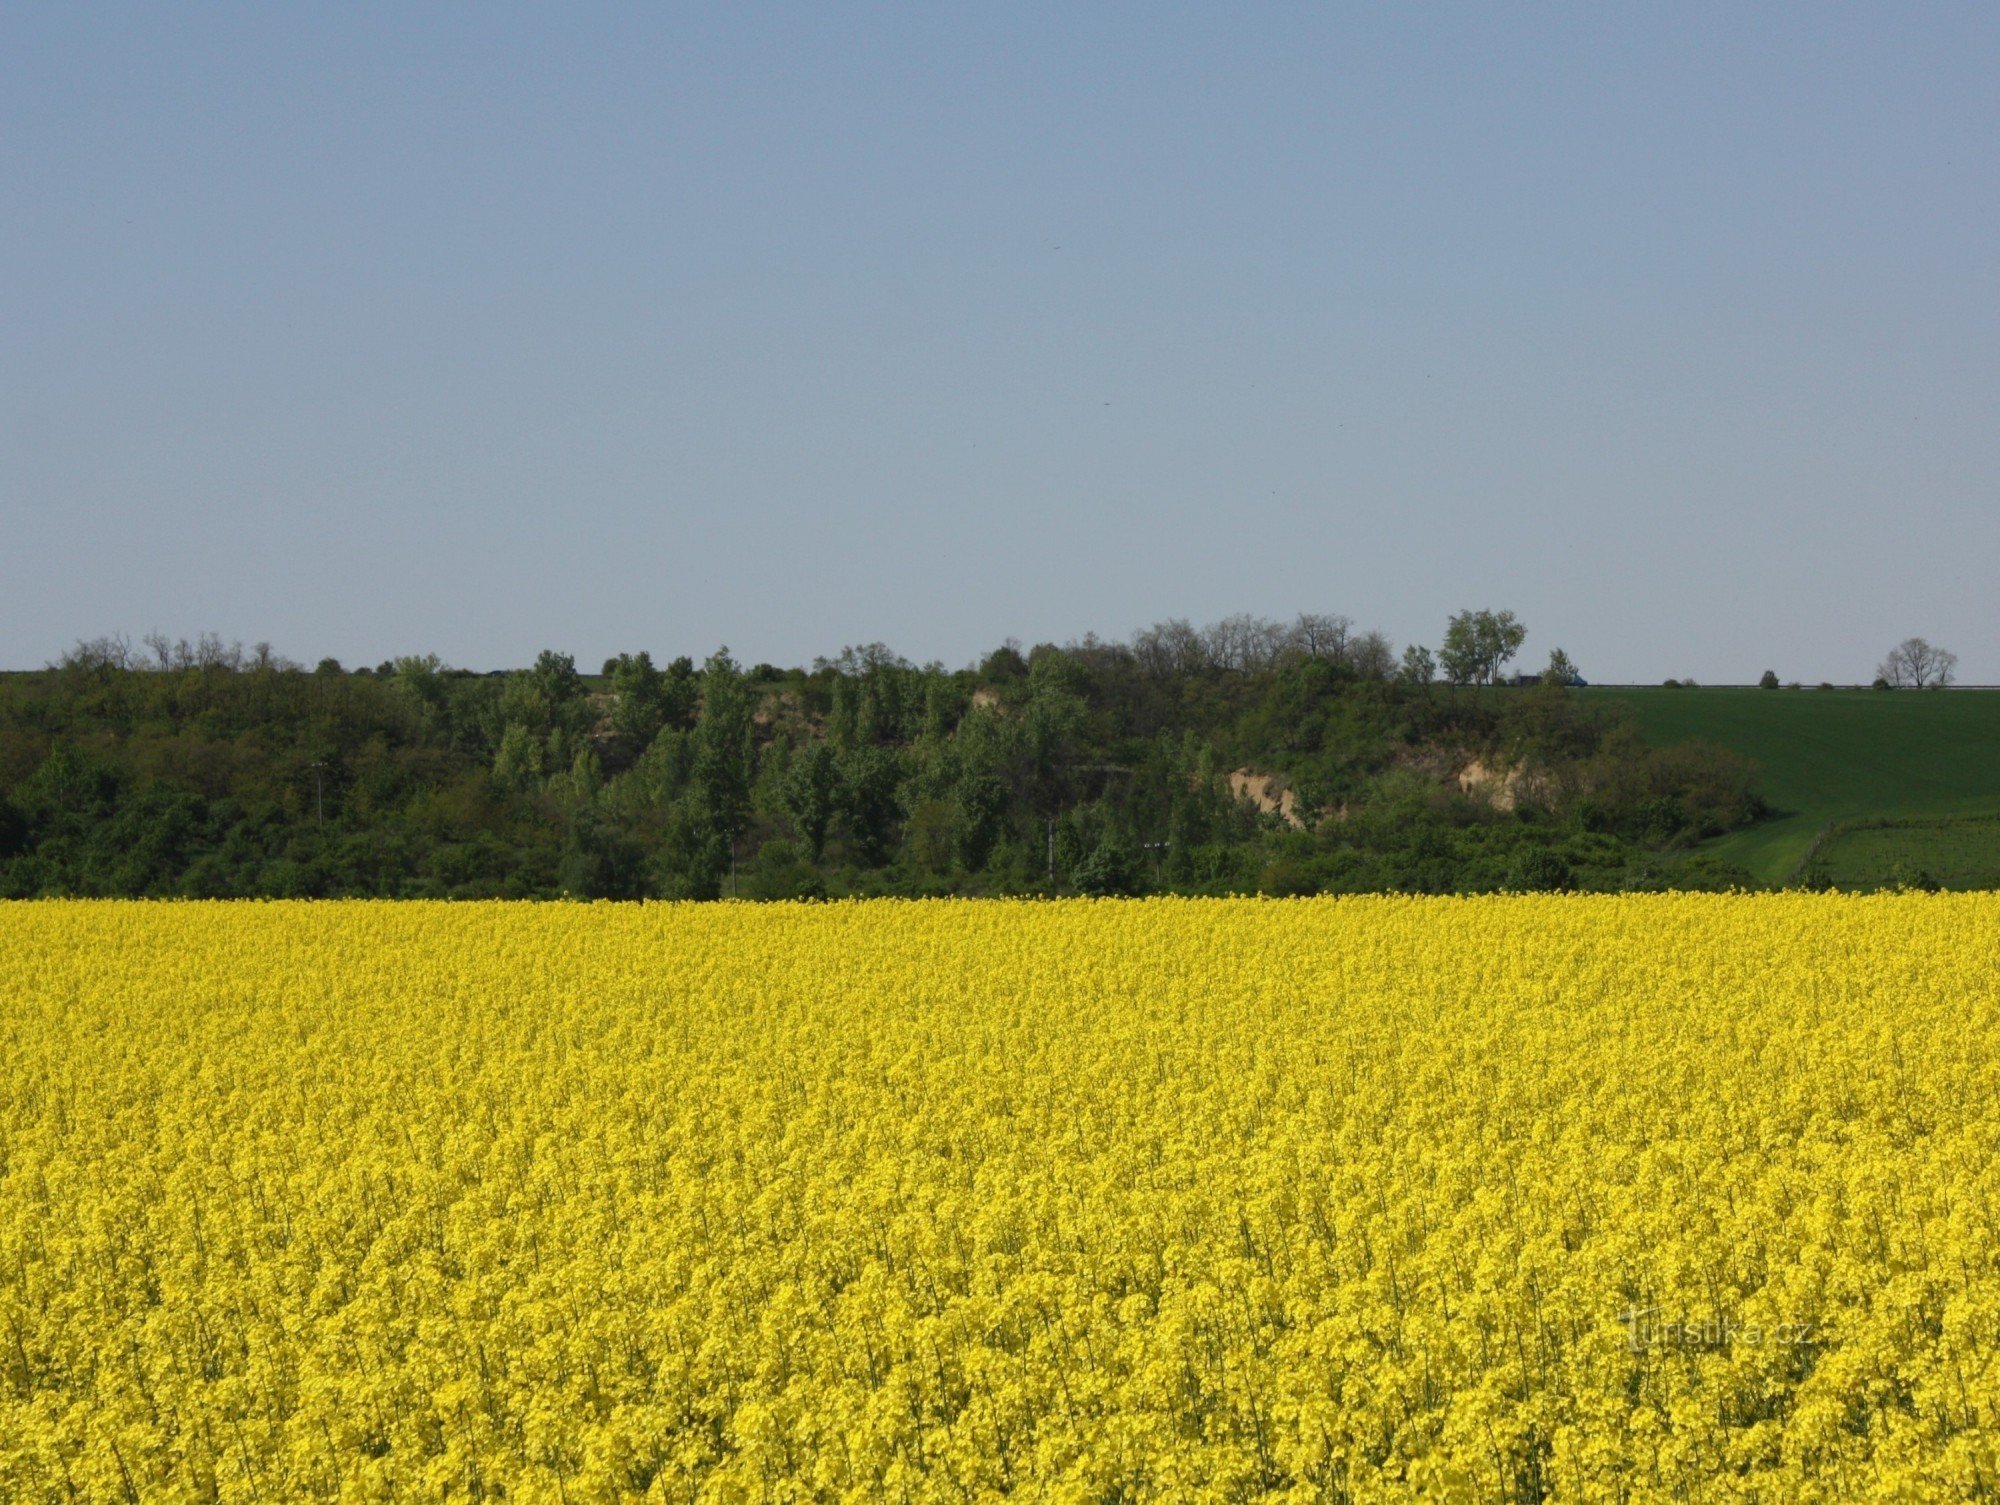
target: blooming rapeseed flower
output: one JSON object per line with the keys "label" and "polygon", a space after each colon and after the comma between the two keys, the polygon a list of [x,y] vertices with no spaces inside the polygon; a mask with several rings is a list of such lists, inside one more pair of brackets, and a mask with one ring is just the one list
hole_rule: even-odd
{"label": "blooming rapeseed flower", "polygon": [[2000,895],[1780,896],[673,905],[23,903],[0,908],[0,1498],[11,1500],[763,1499],[1206,1498],[1569,1500],[1961,1498],[2000,1488]]}

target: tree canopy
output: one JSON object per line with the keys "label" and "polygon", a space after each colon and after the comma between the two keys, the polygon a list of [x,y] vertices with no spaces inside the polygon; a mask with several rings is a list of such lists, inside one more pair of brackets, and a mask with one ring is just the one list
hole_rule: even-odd
{"label": "tree canopy", "polygon": [[44,671],[0,676],[0,895],[71,894],[773,897],[852,893],[1467,891],[1517,886],[1619,887],[1740,881],[1687,849],[1760,814],[1751,767],[1714,747],[1649,748],[1620,714],[1569,688],[1575,670],[1559,649],[1538,685],[1494,687],[1526,635],[1510,612],[1454,615],[1440,651],[1394,645],[1336,613],[1155,624],[1127,640],[1003,645],[964,670],[913,664],[879,643],[850,648],[803,668],[743,667],[725,650],[658,663],[647,650],[616,654],[592,677],[555,649],[518,671],[482,676],[418,654],[351,671],[328,659],[312,669],[214,640],[86,643]]}

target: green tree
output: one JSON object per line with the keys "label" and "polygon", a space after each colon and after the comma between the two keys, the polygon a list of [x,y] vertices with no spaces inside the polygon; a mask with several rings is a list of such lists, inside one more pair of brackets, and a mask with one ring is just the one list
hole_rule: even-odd
{"label": "green tree", "polygon": [[993,775],[981,773],[969,776],[960,782],[956,791],[957,814],[956,829],[959,859],[968,871],[977,872],[985,868],[996,844],[1005,831],[1007,792],[1003,783]]}
{"label": "green tree", "polygon": [[1129,895],[1139,892],[1144,884],[1137,855],[1116,833],[1107,832],[1088,855],[1073,869],[1072,880],[1079,892],[1091,896]]}
{"label": "green tree", "polygon": [[100,817],[110,812],[126,779],[118,766],[103,762],[67,742],[56,746],[19,791],[30,815],[40,815],[46,818],[77,817]]}
{"label": "green tree", "polygon": [[621,654],[610,663],[608,674],[611,690],[615,698],[610,718],[613,731],[634,757],[642,753],[665,724],[667,717],[665,690],[667,677],[655,667],[648,653],[642,650],[635,654]]}
{"label": "green tree", "polygon": [[900,769],[894,752],[880,747],[858,747],[844,760],[843,773],[844,794],[843,811],[846,827],[855,847],[857,858],[863,866],[874,867],[887,863],[896,846],[896,827],[902,813],[898,795]]}
{"label": "green tree", "polygon": [[904,847],[907,861],[923,873],[933,876],[942,875],[949,870],[954,852],[957,807],[949,800],[930,799],[918,801],[909,812],[904,831]]}
{"label": "green tree", "polygon": [[803,858],[794,844],[781,838],[763,843],[751,865],[747,890],[749,897],[768,900],[775,900],[825,897],[825,886],[815,867]]}
{"label": "green tree", "polygon": [[1524,892],[1557,892],[1574,888],[1574,875],[1570,864],[1557,852],[1545,846],[1536,845],[1523,848],[1510,864],[1505,884],[1508,889]]}
{"label": "green tree", "polygon": [[667,728],[684,731],[693,729],[699,700],[699,678],[692,659],[682,654],[671,661],[663,673],[661,687],[661,701],[664,723]]}
{"label": "green tree", "polygon": [[1016,642],[1011,639],[982,660],[977,675],[982,682],[992,684],[1008,684],[1027,676],[1028,665]]}
{"label": "green tree", "polygon": [[591,811],[580,813],[565,844],[559,870],[559,882],[566,893],[579,898],[633,899],[645,895],[645,849],[617,825]]}
{"label": "green tree", "polygon": [[576,668],[573,656],[543,649],[529,673],[530,682],[545,704],[552,709],[562,707],[582,694],[582,679]]}
{"label": "green tree", "polygon": [[793,759],[780,790],[783,804],[805,846],[811,862],[816,865],[822,860],[826,837],[842,801],[842,783],[837,755],[829,744],[816,741],[798,753]]}
{"label": "green tree", "polygon": [[858,739],[859,707],[860,694],[857,682],[850,676],[837,671],[831,690],[831,703],[827,724],[827,737],[831,744],[842,753],[856,746]]}
{"label": "green tree", "polygon": [[1525,640],[1527,631],[1510,611],[1466,610],[1451,616],[1438,658],[1447,680],[1454,684],[1494,683]]}
{"label": "green tree", "polygon": [[1035,649],[1030,661],[1029,698],[1024,719],[1027,793],[1033,809],[1046,820],[1056,814],[1068,800],[1078,745],[1086,728],[1089,707],[1080,692],[1082,677],[1077,665],[1062,651],[1042,646]]}
{"label": "green tree", "polygon": [[718,872],[727,867],[736,834],[742,829],[750,812],[752,730],[750,694],[738,667],[725,646],[712,655],[703,666],[701,710],[697,726],[692,785],[696,811],[711,861]]}

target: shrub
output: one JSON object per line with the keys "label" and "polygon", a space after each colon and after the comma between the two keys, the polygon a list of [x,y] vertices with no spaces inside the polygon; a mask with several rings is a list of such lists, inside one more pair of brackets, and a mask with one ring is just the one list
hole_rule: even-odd
{"label": "shrub", "polygon": [[1516,891],[1549,892],[1570,890],[1575,886],[1574,872],[1569,863],[1558,853],[1547,848],[1536,847],[1519,852],[1510,867],[1506,887]]}

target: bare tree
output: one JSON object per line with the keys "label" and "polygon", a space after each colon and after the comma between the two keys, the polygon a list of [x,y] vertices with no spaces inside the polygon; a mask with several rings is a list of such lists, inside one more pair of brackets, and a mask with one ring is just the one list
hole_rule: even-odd
{"label": "bare tree", "polygon": [[1215,666],[1225,670],[1236,670],[1242,668],[1241,653],[1242,645],[1233,618],[1226,618],[1201,628],[1201,637],[1209,659]]}
{"label": "bare tree", "polygon": [[1939,688],[1951,684],[1955,676],[1956,654],[1931,645],[1922,637],[1912,637],[1891,650],[1878,670],[1879,677],[1897,688]]}
{"label": "bare tree", "polygon": [[197,668],[238,672],[244,668],[244,656],[240,642],[225,644],[218,634],[208,632],[201,635],[194,648],[195,664]]}
{"label": "bare tree", "polygon": [[[164,634],[154,630],[140,641],[154,656],[153,667],[160,671],[213,670],[240,672],[246,667],[247,660],[240,642],[226,643],[215,633],[204,633],[192,644],[186,638],[170,639]],[[272,667],[285,668],[290,662],[272,657],[269,661]],[[142,666],[135,654],[131,666],[137,668]]]}
{"label": "bare tree", "polygon": [[1132,661],[1149,674],[1165,678],[1217,670],[1254,674],[1303,657],[1344,665],[1363,677],[1388,678],[1397,671],[1392,646],[1378,633],[1357,633],[1351,620],[1344,615],[1302,613],[1288,625],[1249,613],[1237,613],[1196,630],[1185,618],[1169,619],[1132,634],[1128,650]]}
{"label": "bare tree", "polygon": [[1193,674],[1210,666],[1208,649],[1202,635],[1184,618],[1170,618],[1134,635],[1131,646],[1137,660],[1148,672],[1161,676]]}
{"label": "bare tree", "polygon": [[138,667],[132,646],[123,633],[79,642],[52,666],[56,668],[84,670],[117,669],[122,670]]}
{"label": "bare tree", "polygon": [[1354,638],[1348,647],[1347,656],[1351,668],[1361,678],[1386,681],[1396,673],[1397,663],[1392,642],[1380,632],[1371,630]]}
{"label": "bare tree", "polygon": [[1285,655],[1288,639],[1288,632],[1284,625],[1273,620],[1253,617],[1248,619],[1250,627],[1247,637],[1247,666],[1259,670],[1269,669],[1278,664]]}
{"label": "bare tree", "polygon": [[1288,645],[1306,657],[1340,662],[1345,658],[1353,622],[1343,614],[1301,613],[1297,617],[1288,632]]}
{"label": "bare tree", "polygon": [[1149,674],[1163,677],[1173,669],[1172,657],[1163,624],[1141,629],[1133,634],[1130,644],[1135,660],[1141,669]]}
{"label": "bare tree", "polygon": [[1277,653],[1284,640],[1284,630],[1275,623],[1251,614],[1239,613],[1224,618],[1204,629],[1202,635],[1214,663],[1219,667],[1240,672],[1254,671],[1267,667]]}

